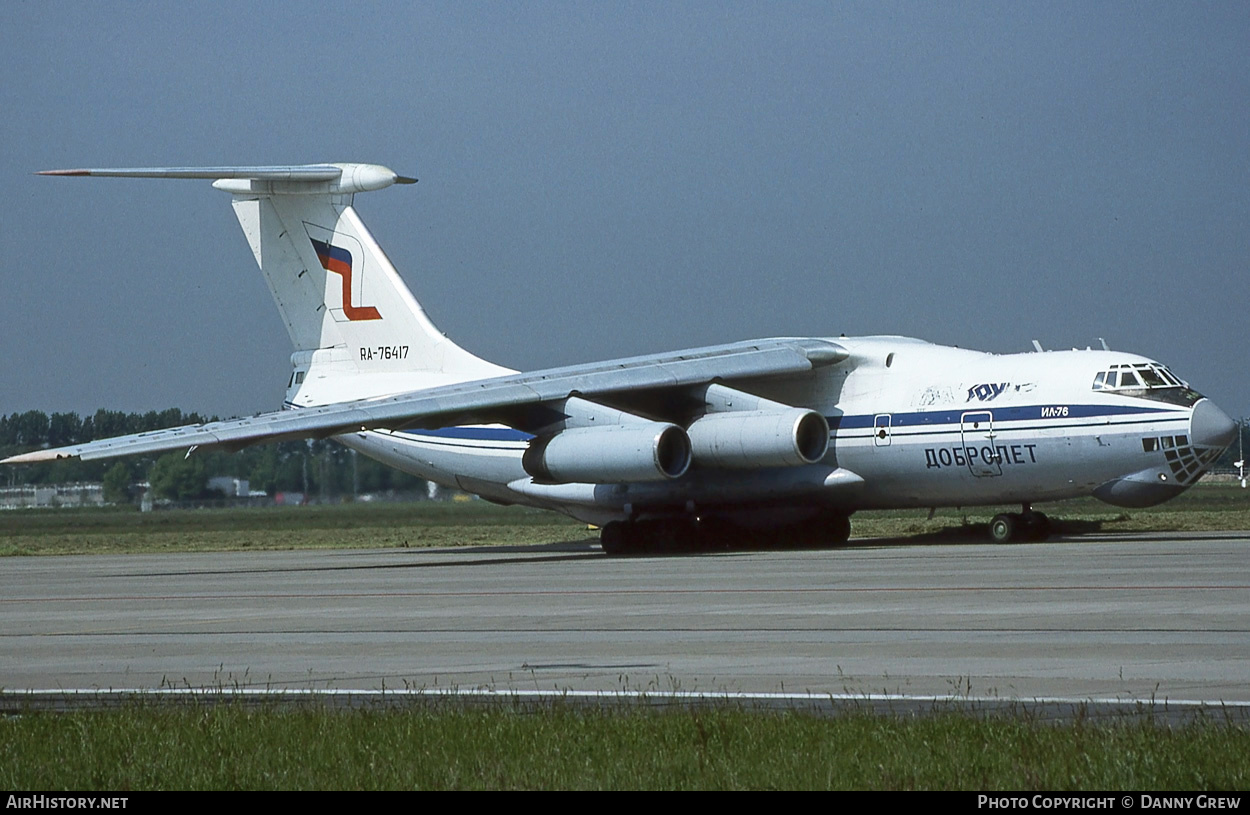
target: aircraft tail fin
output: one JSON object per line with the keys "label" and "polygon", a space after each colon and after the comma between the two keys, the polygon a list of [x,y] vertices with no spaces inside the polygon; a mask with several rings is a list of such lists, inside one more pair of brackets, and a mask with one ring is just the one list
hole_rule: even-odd
{"label": "aircraft tail fin", "polygon": [[295,347],[287,402],[306,405],[388,394],[511,372],[474,356],[449,340],[434,326],[353,208],[354,194],[417,181],[375,164],[319,164],[294,166],[106,169],[44,171],[44,175],[212,179],[214,188],[231,193],[233,207]]}

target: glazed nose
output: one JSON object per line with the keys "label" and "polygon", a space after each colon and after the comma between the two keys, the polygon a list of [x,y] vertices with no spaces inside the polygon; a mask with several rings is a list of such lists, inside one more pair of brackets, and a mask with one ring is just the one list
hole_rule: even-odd
{"label": "glazed nose", "polygon": [[1195,405],[1191,413],[1190,436],[1191,443],[1197,446],[1225,448],[1235,439],[1237,427],[1236,423],[1211,401],[1204,398]]}

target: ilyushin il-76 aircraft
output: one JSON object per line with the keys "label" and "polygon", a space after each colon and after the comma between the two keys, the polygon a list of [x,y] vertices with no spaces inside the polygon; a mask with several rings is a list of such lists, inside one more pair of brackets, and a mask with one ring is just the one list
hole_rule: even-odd
{"label": "ilyushin il-76 aircraft", "polygon": [[1192,486],[1233,440],[1236,426],[1219,408],[1158,362],[1134,354],[1095,350],[996,355],[900,337],[770,338],[521,373],[484,361],[438,332],[353,209],[355,194],[413,182],[380,165],[344,163],[295,166],[58,170],[47,175],[207,179],[228,195],[294,345],[284,409],[258,416],[138,434],[12,456],[7,464],[77,456],[87,459],[200,448],[238,449],[260,442],[327,437],[403,471],[498,502],[548,508],[601,527],[601,544],[606,553],[747,539],[823,544],[846,542],[853,512],[869,509],[1020,504],[1021,512],[996,515],[989,530],[996,542],[1045,538],[1051,525],[1036,503],[1090,495],[1117,506],[1144,507],[1164,502]]}

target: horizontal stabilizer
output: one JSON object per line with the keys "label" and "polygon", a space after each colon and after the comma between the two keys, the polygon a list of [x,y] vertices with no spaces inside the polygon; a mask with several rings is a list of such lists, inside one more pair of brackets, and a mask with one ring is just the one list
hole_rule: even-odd
{"label": "horizontal stabilizer", "polygon": [[[353,163],[304,165],[193,167],[125,168],[62,169],[41,171],[36,174],[49,176],[178,179],[205,179],[224,182],[215,186],[233,193],[260,192],[270,194],[307,192],[344,194],[381,189],[394,184],[413,184],[417,179],[399,175],[388,168],[378,165]],[[230,182],[285,182],[284,186],[252,190]]]}
{"label": "horizontal stabilizer", "polygon": [[334,165],[319,164],[317,165],[286,166],[206,167],[136,168],[73,169],[40,171],[38,175],[155,178],[216,179],[226,178],[237,179],[272,180],[335,181],[342,176],[342,169]]}

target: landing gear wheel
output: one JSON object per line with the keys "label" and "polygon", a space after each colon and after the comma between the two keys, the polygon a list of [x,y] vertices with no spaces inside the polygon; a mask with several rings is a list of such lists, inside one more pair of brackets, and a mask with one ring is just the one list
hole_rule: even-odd
{"label": "landing gear wheel", "polygon": [[720,551],[727,550],[742,544],[742,532],[738,528],[727,522],[715,519],[706,519],[699,522],[695,528],[695,541],[698,548],[710,551]]}
{"label": "landing gear wheel", "polygon": [[600,537],[601,547],[605,554],[611,556],[621,555],[627,551],[629,539],[628,529],[625,522],[612,521],[602,527]]}
{"label": "landing gear wheel", "polygon": [[1017,520],[1017,539],[1022,541],[1035,542],[1045,541],[1051,534],[1051,525],[1047,516],[1043,513],[1034,511],[1029,503],[1023,503],[1023,512],[1015,516]]}
{"label": "landing gear wheel", "polygon": [[851,527],[849,516],[840,514],[819,515],[811,520],[782,529],[777,546],[819,549],[843,546],[849,538]]}
{"label": "landing gear wheel", "polygon": [[685,551],[694,550],[700,539],[696,525],[683,519],[655,519],[639,521],[613,521],[603,526],[600,536],[600,544],[605,554],[612,556]]}
{"label": "landing gear wheel", "polygon": [[1030,541],[1039,542],[1045,541],[1050,537],[1052,529],[1050,520],[1045,514],[1038,512],[1032,512],[1023,516],[1026,539]]}
{"label": "landing gear wheel", "polygon": [[848,541],[851,531],[851,524],[849,516],[843,515],[832,515],[827,517],[821,525],[823,532],[823,544],[830,546],[841,546]]}
{"label": "landing gear wheel", "polygon": [[991,520],[989,528],[991,539],[996,543],[1002,544],[1010,542],[1013,538],[1015,534],[1018,520],[1018,515],[1009,514],[1000,514],[996,516]]}

